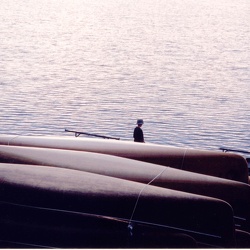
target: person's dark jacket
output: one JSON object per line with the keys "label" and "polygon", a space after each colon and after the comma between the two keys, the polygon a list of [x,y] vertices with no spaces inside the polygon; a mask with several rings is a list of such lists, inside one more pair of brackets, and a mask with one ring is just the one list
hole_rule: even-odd
{"label": "person's dark jacket", "polygon": [[134,130],[134,135],[133,133],[134,141],[135,142],[144,142],[144,138],[142,129],[141,128],[137,126]]}

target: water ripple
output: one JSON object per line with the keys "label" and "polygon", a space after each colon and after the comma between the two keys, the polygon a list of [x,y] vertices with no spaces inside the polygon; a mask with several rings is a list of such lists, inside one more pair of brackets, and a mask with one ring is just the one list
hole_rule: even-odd
{"label": "water ripple", "polygon": [[146,141],[177,146],[209,148],[217,148],[223,145],[249,150],[249,130],[248,125],[250,120],[249,105],[247,95],[250,89],[250,47],[249,43],[250,32],[247,9],[247,0],[230,1],[166,1],[160,0],[156,2],[140,0],[135,3],[131,0],[89,1],[45,0],[41,2],[9,0],[2,0],[0,4],[0,47],[1,133],[24,134],[50,134],[65,135],[64,128],[119,137],[125,140],[132,140],[132,134],[136,119],[142,118],[146,121],[143,127]]}

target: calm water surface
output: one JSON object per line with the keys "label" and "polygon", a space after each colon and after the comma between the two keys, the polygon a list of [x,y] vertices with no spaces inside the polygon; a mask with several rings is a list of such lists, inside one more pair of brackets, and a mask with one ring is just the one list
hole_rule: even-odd
{"label": "calm water surface", "polygon": [[136,120],[142,117],[145,121],[143,128],[146,141],[155,143],[189,147],[216,149],[221,146],[225,146],[249,150],[250,140],[249,123],[250,119],[248,94],[250,90],[250,0],[126,0],[9,0],[0,0],[0,80],[1,134],[40,135],[65,135],[64,128],[119,137],[125,140],[132,140],[132,135]]}

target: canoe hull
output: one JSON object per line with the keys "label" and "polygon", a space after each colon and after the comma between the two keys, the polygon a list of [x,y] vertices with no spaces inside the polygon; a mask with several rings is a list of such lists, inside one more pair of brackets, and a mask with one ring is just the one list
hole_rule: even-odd
{"label": "canoe hull", "polygon": [[76,138],[69,137],[43,136],[20,136],[2,135],[0,138],[0,145],[7,145],[24,146],[37,147],[54,148],[61,149],[74,150],[92,152],[106,154],[128,158],[175,168],[203,174],[234,180],[246,183],[248,183],[248,166],[246,160],[242,157],[236,154],[228,153],[217,151],[200,150],[184,148],[179,148],[153,144],[128,142],[126,141],[106,140],[102,139]]}
{"label": "canoe hull", "polygon": [[236,221],[240,225],[242,230],[250,231],[250,205],[249,201],[250,193],[250,186],[244,183],[224,179],[190,172],[149,163],[108,155],[93,153],[68,150],[12,146],[6,146],[0,145],[0,162],[51,166],[88,172],[143,183],[145,184],[150,183],[150,185],[192,193],[217,198],[223,200],[229,203],[232,207],[236,216],[244,219]]}
{"label": "canoe hull", "polygon": [[[35,248],[40,247],[78,248],[109,248],[150,247],[150,245],[153,247],[196,247],[196,241],[190,236],[182,233],[172,233],[163,229],[151,228],[146,226],[138,225],[136,231],[133,237],[129,237],[128,222],[124,220],[120,220],[109,217],[105,217],[88,214],[75,213],[67,211],[19,205],[11,203],[0,203],[1,221],[0,231],[1,237],[0,247],[8,246],[16,248],[22,246],[28,248],[32,246]],[[145,237],[145,231],[148,236]],[[20,245],[16,245],[18,241]],[[8,245],[3,245],[8,243]]]}
{"label": "canoe hull", "polygon": [[[42,210],[47,209],[57,211],[66,211],[71,213],[88,214],[104,217],[111,217],[117,220],[127,221],[126,226],[132,225],[131,233],[136,232],[137,225],[141,224],[165,229],[170,233],[185,233],[196,240],[210,244],[221,246],[235,246],[235,232],[232,207],[228,204],[221,200],[211,198],[147,185],[130,181],[89,173],[59,168],[39,166],[12,164],[2,164],[0,166],[0,200],[1,204],[5,203],[34,208]],[[1,219],[2,227],[4,226],[3,220]],[[4,217],[4,211],[2,217]]]}

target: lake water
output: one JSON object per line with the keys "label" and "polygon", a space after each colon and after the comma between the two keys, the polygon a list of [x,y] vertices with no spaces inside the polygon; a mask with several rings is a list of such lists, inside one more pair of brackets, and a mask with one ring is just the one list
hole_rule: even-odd
{"label": "lake water", "polygon": [[250,140],[249,123],[250,119],[248,94],[250,90],[250,0],[86,0],[0,0],[0,103],[1,111],[0,134],[37,135],[72,135],[64,132],[64,128],[80,131],[118,137],[125,140],[131,140],[137,118],[143,118],[145,122],[143,128],[146,142],[188,147],[214,149],[224,146],[249,150]]}

